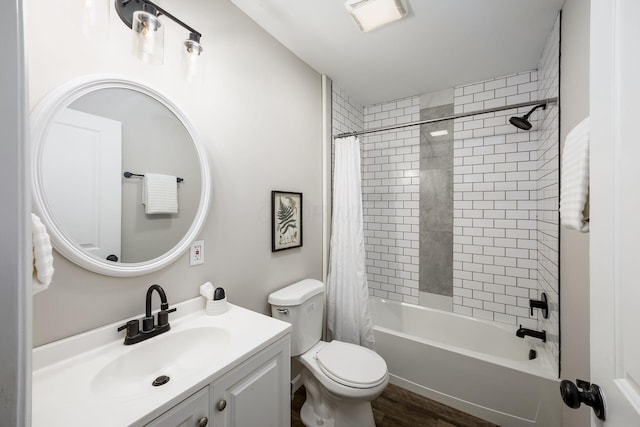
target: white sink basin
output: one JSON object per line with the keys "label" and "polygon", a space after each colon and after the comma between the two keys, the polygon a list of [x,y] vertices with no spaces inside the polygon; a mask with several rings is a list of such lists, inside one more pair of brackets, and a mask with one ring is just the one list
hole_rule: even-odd
{"label": "white sink basin", "polygon": [[180,380],[204,369],[229,348],[230,335],[227,330],[217,327],[204,326],[191,328],[176,332],[170,331],[137,344],[131,345],[124,354],[118,356],[97,372],[91,381],[91,390],[101,397],[125,397],[129,398],[144,395],[154,390],[153,380],[163,375],[170,377],[169,381],[158,387],[164,387],[172,381]]}
{"label": "white sink basin", "polygon": [[[170,317],[171,330],[142,342],[124,346],[124,333],[116,331],[127,319],[37,348],[33,350],[32,427],[73,427],[86,425],[86,420],[91,420],[91,427],[136,426],[145,425],[168,409],[219,378],[235,366],[290,332],[290,324],[229,304],[229,310],[223,314],[209,317],[205,312],[204,299],[200,297],[174,305],[178,311]],[[164,385],[153,387],[152,382],[160,375],[170,376],[170,380]]]}

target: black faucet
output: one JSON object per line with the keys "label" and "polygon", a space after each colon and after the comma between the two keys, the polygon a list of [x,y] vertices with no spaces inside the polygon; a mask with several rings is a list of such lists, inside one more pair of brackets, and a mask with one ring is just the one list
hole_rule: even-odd
{"label": "black faucet", "polygon": [[537,331],[525,328],[523,328],[521,324],[519,328],[516,332],[516,336],[523,338],[526,336],[530,336],[534,338],[540,339],[544,342],[546,342],[546,331]]}
{"label": "black faucet", "polygon": [[[140,323],[139,319],[134,319],[129,321],[124,325],[118,327],[118,331],[126,330],[126,335],[124,340],[124,344],[129,345],[137,343],[171,330],[168,320],[169,313],[176,312],[176,308],[169,309],[169,306],[166,295],[162,287],[158,284],[154,284],[148,288],[146,295],[146,304],[145,317],[142,318],[142,330],[140,330]],[[151,311],[151,302],[153,291],[157,291],[161,300],[160,310],[157,314],[157,324],[154,324],[154,318]]]}

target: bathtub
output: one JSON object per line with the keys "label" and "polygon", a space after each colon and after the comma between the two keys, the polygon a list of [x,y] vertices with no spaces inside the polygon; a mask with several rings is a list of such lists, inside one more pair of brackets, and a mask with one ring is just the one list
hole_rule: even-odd
{"label": "bathtub", "polygon": [[504,427],[525,427],[536,426],[553,427],[561,425],[561,403],[558,378],[542,346],[536,349],[537,357],[529,361],[529,351],[533,348],[534,342],[515,337],[515,327],[508,328],[501,325],[444,311],[371,297],[370,306],[373,321],[377,352],[386,360],[390,374],[390,382],[426,397]]}

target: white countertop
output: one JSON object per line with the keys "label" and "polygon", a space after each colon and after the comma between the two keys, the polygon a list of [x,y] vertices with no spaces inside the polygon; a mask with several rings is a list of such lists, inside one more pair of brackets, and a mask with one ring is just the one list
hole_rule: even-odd
{"label": "white countertop", "polygon": [[[125,323],[128,319],[52,343],[33,349],[32,427],[113,426],[142,425],[150,421],[272,343],[287,335],[291,328],[289,324],[231,304],[227,313],[215,316],[206,316],[204,309],[204,298],[197,298],[171,306],[179,309],[169,316],[171,331],[127,347],[123,344],[124,332],[117,333],[117,327]],[[163,337],[174,343],[174,348],[167,349],[168,354],[185,354],[193,349],[178,349],[180,340],[171,340],[190,329],[189,334],[212,330],[223,331],[217,338],[212,336],[206,346],[196,346],[199,359],[205,351],[207,364],[203,368],[195,370],[185,366],[166,365],[157,375],[168,374],[172,380],[160,387],[145,386],[144,392],[123,386],[121,394],[117,386],[119,379],[110,375],[104,368],[120,357],[143,355],[152,359]],[[220,348],[210,345],[214,340]],[[111,389],[104,384],[112,384]],[[145,352],[145,348],[153,351]]]}

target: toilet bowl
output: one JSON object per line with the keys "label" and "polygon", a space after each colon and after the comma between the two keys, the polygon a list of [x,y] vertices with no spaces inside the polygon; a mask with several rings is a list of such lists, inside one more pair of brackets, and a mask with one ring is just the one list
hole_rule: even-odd
{"label": "toilet bowl", "polygon": [[320,341],[312,348],[297,358],[330,393],[336,396],[348,398],[371,400],[380,395],[388,383],[388,371],[385,361],[376,353],[363,347],[338,341],[326,342]]}
{"label": "toilet bowl", "polygon": [[303,367],[302,378],[307,394],[307,398],[301,412],[301,418],[307,427],[319,425],[340,427],[345,426],[371,427],[375,426],[370,402],[382,393],[388,382],[388,372],[386,364],[382,358],[371,350],[356,345],[338,341],[326,342],[321,341],[298,358]]}
{"label": "toilet bowl", "polygon": [[306,426],[347,427],[371,427],[375,426],[370,402],[382,393],[389,380],[386,362],[374,351],[360,346],[335,340],[330,342],[321,341],[322,315],[324,304],[324,284],[316,280],[307,279],[288,286],[273,293],[268,297],[272,308],[272,316],[292,324],[291,341],[291,355],[300,361],[302,368],[302,381],[307,393],[307,398],[301,410],[301,419]]}

